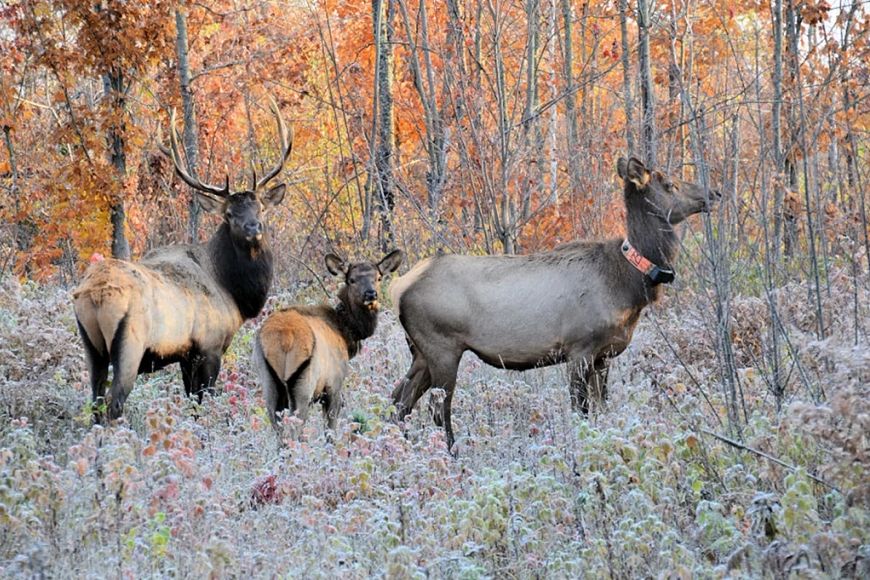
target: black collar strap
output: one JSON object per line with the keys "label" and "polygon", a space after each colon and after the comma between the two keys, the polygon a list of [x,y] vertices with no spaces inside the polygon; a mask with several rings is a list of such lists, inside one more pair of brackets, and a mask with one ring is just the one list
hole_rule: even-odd
{"label": "black collar strap", "polygon": [[653,263],[634,248],[626,237],[621,246],[622,253],[627,260],[631,264],[650,279],[654,285],[672,282],[675,278],[675,273],[671,270],[662,268]]}

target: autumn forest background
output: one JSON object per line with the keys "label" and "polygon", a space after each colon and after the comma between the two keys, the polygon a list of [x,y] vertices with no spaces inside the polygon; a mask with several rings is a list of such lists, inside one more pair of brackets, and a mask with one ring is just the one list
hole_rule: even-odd
{"label": "autumn forest background", "polygon": [[[760,576],[867,577],[870,573],[870,347],[870,244],[867,221],[870,94],[870,6],[864,0],[366,0],[253,0],[149,1],[8,0],[0,4],[0,516],[0,573],[7,575],[216,575],[512,577]],[[188,165],[203,181],[246,184],[252,164],[260,175],[280,154],[269,96],[295,130],[293,151],[280,178],[291,184],[285,201],[269,218],[277,275],[267,313],[278,305],[327,299],[336,289],[323,268],[324,253],[374,257],[395,246],[407,251],[409,264],[434,253],[534,253],[577,238],[621,236],[625,217],[615,160],[632,154],[672,176],[700,182],[724,193],[719,209],[685,224],[675,285],[643,316],[634,341],[611,373],[611,401],[588,420],[570,414],[564,368],[507,374],[464,360],[455,401],[459,454],[451,458],[424,408],[401,427],[390,422],[390,391],[410,362],[401,328],[390,311],[353,365],[344,424],[335,442],[326,442],[321,421],[312,421],[302,442],[275,444],[248,361],[256,321],[243,327],[226,357],[217,395],[200,407],[182,397],[176,369],[139,378],[122,424],[104,428],[89,423],[87,378],[68,293],[94,254],[136,259],[154,247],[208,239],[218,219],[203,214],[159,148],[174,108]]]}

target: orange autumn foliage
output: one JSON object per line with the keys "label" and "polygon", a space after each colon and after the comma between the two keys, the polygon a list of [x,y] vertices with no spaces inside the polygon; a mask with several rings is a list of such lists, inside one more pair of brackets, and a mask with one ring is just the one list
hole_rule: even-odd
{"label": "orange autumn foliage", "polygon": [[[19,274],[39,278],[74,276],[93,252],[108,253],[111,202],[122,199],[127,207],[127,232],[135,256],[162,243],[184,241],[188,194],[156,152],[157,128],[181,102],[176,66],[175,9],[186,11],[202,178],[218,181],[227,168],[234,182],[246,181],[251,162],[261,168],[274,158],[276,143],[256,141],[256,135],[269,134],[265,95],[273,94],[296,130],[290,201],[276,219],[279,249],[307,261],[324,248],[375,245],[374,225],[366,234],[364,219],[374,196],[372,173],[376,48],[371,0],[326,0],[317,4],[256,1],[241,6],[228,0],[82,3],[71,0],[15,0],[0,10],[0,122],[9,138],[0,148],[0,219],[5,226],[0,241]],[[432,2],[428,0],[385,0],[392,8],[394,175],[398,197],[391,223],[397,240],[421,255],[436,250],[501,252],[505,234],[516,240],[515,251],[534,251],[585,235],[619,235],[622,229],[620,192],[613,179],[615,158],[626,153],[626,131],[639,139],[635,2],[630,2],[627,17],[635,126],[626,126],[619,3],[600,1],[571,4],[573,70],[565,72],[565,21],[561,3],[518,3]],[[770,170],[772,17],[768,3],[669,0],[656,3],[651,49],[660,166],[687,179],[694,173],[693,120],[680,95],[688,92],[708,131],[702,148],[713,182],[722,183],[730,174],[728,142],[737,119],[740,205],[750,223],[743,231],[760,236],[757,218],[762,159],[765,185],[773,190],[783,179]],[[833,9],[830,2],[804,2],[799,10],[804,121],[815,161],[837,165],[821,181],[820,207],[838,206],[838,215],[854,215],[859,205],[856,168],[866,167],[866,99],[868,9]],[[800,117],[786,46],[784,83],[785,154],[796,161],[803,156],[788,124]],[[100,79],[107,70],[122,70],[129,83],[122,111],[111,106]],[[108,128],[121,126],[126,150],[126,175],[118,179],[109,163]],[[568,86],[575,97],[578,143],[568,149]],[[442,138],[443,180],[433,194],[433,142]],[[530,34],[534,32],[533,88],[528,82]]]}

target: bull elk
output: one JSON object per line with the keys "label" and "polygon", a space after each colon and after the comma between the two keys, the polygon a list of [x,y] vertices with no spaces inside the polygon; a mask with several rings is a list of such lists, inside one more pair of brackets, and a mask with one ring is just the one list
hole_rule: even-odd
{"label": "bull elk", "polygon": [[339,304],[335,307],[324,304],[309,306],[296,305],[277,311],[264,321],[255,339],[252,359],[262,387],[269,416],[277,429],[277,413],[288,409],[305,423],[312,402],[320,401],[329,429],[334,431],[342,406],[341,391],[348,369],[348,361],[356,355],[362,342],[376,331],[379,307],[377,287],[381,277],[395,271],[403,261],[403,251],[395,250],[384,257],[376,264],[365,261],[348,265],[336,255],[330,254],[324,259],[330,274],[344,277],[344,283],[338,294]]}
{"label": "bull elk", "polygon": [[466,350],[493,366],[517,371],[568,362],[572,409],[588,414],[590,389],[599,399],[604,399],[609,362],[628,346],[642,309],[660,296],[661,284],[671,282],[679,242],[673,227],[694,214],[708,210],[719,194],[692,183],[672,180],[657,171],[649,171],[640,160],[620,158],[616,169],[624,182],[628,238],[599,241],[583,240],[571,242],[545,253],[525,256],[476,256],[446,255],[427,258],[391,284],[392,301],[409,340],[413,358],[411,367],[392,395],[400,421],[412,410],[423,393],[434,385],[446,391],[441,411],[434,419],[445,427],[449,449],[455,443],[450,411],[459,361]]}
{"label": "bull elk", "polygon": [[273,258],[262,219],[267,209],[279,204],[285,196],[285,184],[275,185],[263,193],[264,186],[279,174],[292,149],[292,137],[273,99],[269,105],[278,125],[281,151],[277,165],[259,180],[253,170],[249,189],[230,193],[228,175],[223,186],[204,183],[190,173],[180,157],[174,114],[170,118],[170,150],[161,145],[161,150],[170,157],[180,178],[195,190],[199,204],[205,211],[221,215],[224,220],[207,243],[162,247],[149,252],[137,263],[111,259],[92,264],[73,293],[74,308],[88,363],[96,420],[102,420],[101,404],[105,395],[105,383],[111,363],[113,375],[106,411],[110,420],[119,417],[138,375],[179,362],[186,394],[202,396],[203,390],[212,388],[219,373],[222,355],[243,322],[257,315],[265,303],[273,278]]}

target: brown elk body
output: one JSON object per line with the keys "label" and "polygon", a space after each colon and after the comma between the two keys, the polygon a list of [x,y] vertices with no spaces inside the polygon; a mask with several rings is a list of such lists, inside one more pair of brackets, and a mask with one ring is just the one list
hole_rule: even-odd
{"label": "brown elk body", "polygon": [[331,254],[326,257],[327,268],[335,276],[344,276],[345,282],[338,294],[339,304],[335,307],[324,304],[312,306],[292,306],[275,312],[264,321],[255,339],[252,360],[263,389],[267,410],[273,423],[277,428],[277,413],[288,409],[304,422],[307,418],[311,402],[320,401],[330,430],[334,430],[342,407],[341,391],[348,369],[348,361],[356,355],[362,342],[373,334],[377,324],[379,305],[377,287],[381,277],[396,270],[403,259],[403,253],[398,249],[385,256],[378,264],[360,262],[346,266],[341,258]]}
{"label": "brown elk body", "polygon": [[434,419],[445,426],[449,447],[455,443],[450,412],[459,361],[465,351],[471,351],[491,366],[519,370],[562,363],[569,363],[572,408],[588,413],[590,390],[603,399],[610,359],[627,348],[642,309],[659,297],[661,283],[674,278],[669,269],[677,254],[678,240],[672,226],[710,207],[710,192],[695,184],[671,181],[661,173],[649,171],[635,158],[618,162],[618,174],[623,178],[629,240],[639,254],[649,260],[641,265],[658,265],[658,269],[643,273],[625,257],[622,239],[571,242],[546,253],[524,256],[478,256],[444,255],[423,260],[391,285],[392,300],[409,340],[413,358],[411,368],[392,394],[399,420],[405,417],[432,385],[446,390],[442,408]]}
{"label": "brown elk body", "polygon": [[292,147],[292,142],[274,101],[271,107],[278,121],[283,154],[277,166],[259,182],[254,174],[250,190],[230,194],[227,180],[223,188],[203,183],[185,171],[180,158],[173,116],[170,154],[180,177],[197,190],[198,201],[205,210],[223,215],[223,222],[207,243],[159,248],[147,254],[137,263],[111,259],[91,264],[73,294],[73,304],[88,363],[96,419],[101,420],[100,404],[105,396],[105,384],[111,363],[113,376],[107,410],[109,419],[118,418],[139,374],[153,371],[179,362],[186,392],[199,394],[213,386],[220,370],[221,358],[242,323],[260,312],[268,295],[273,275],[273,259],[262,220],[266,208],[276,205],[284,198],[285,184],[278,185],[261,194],[257,190],[278,174]]}

